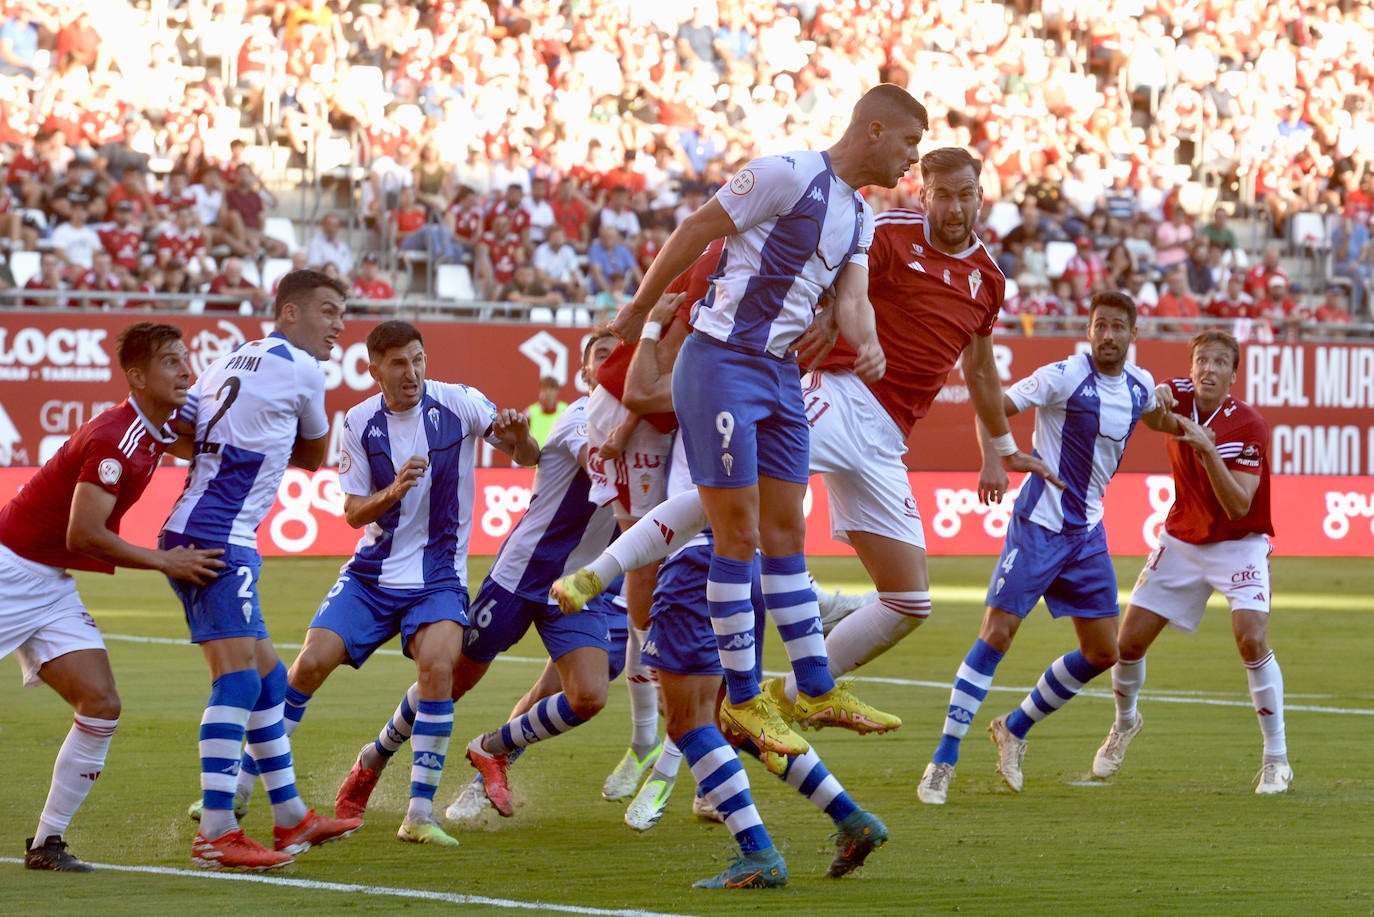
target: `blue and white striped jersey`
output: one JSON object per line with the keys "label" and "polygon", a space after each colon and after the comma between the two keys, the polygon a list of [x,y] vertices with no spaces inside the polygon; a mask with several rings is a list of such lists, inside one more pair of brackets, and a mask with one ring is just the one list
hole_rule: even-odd
{"label": "blue and white striped jersey", "polygon": [[179,417],[194,425],[195,454],[184,491],[173,508],[164,529],[187,536],[199,544],[231,544],[256,549],[256,530],[271,508],[297,438],[317,439],[328,434],[329,424],[324,403],[325,377],[317,358],[291,344],[283,335],[275,333],[263,339],[245,343],[214,363],[194,383]]}
{"label": "blue and white striped jersey", "polygon": [[346,495],[368,496],[391,485],[400,467],[414,455],[429,459],[428,470],[410,490],[380,518],[367,526],[345,570],[380,587],[402,590],[456,584],[464,587],[475,496],[475,466],[479,438],[498,445],[497,436],[488,434],[498,410],[481,392],[468,386],[426,380],[420,404],[399,414],[388,410],[379,392],[346,412],[339,471],[341,488]]}
{"label": "blue and white striped jersey", "polygon": [[599,507],[589,499],[591,481],[577,458],[587,442],[586,396],[572,403],[556,421],[541,452],[533,484],[529,508],[504,541],[487,576],[506,590],[529,601],[549,602],[549,591],[556,579],[589,564],[610,542],[616,525],[611,504]]}
{"label": "blue and white striped jersey", "polygon": [[874,236],[874,215],[863,197],[837,177],[825,152],[803,151],[754,159],[715,196],[735,224],[738,233],[728,238],[708,295],[693,309],[693,328],[746,352],[785,357],[793,341],[810,325],[818,299],[850,260],[867,267],[867,250]]}
{"label": "blue and white striped jersey", "polygon": [[1015,507],[1016,514],[1051,531],[1081,531],[1095,526],[1103,516],[1102,498],[1106,485],[1118,469],[1128,438],[1142,414],[1156,409],[1153,376],[1129,361],[1120,376],[1099,375],[1088,353],[1077,354],[1061,362],[1045,365],[1006,391],[1020,411],[1035,406],[1034,450],[1067,484],[1063,492],[1036,476],[1029,474],[1023,483]]}

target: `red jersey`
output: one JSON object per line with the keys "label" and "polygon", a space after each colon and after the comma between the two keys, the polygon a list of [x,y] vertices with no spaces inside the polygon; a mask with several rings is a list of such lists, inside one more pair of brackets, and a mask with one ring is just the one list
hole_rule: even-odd
{"label": "red jersey", "polygon": [[[81,275],[75,285],[75,290],[88,291],[102,291],[117,292],[122,289],[119,278],[112,274],[107,274],[103,277],[98,277],[93,270],[88,270]],[[86,308],[112,308],[116,306],[115,302],[97,297],[74,299],[69,304]]]}
{"label": "red jersey", "polygon": [[570,242],[580,240],[583,234],[583,229],[590,224],[590,215],[588,209],[580,200],[576,199],[564,202],[556,198],[550,202],[557,224],[563,227]]}
{"label": "red jersey", "polygon": [[142,219],[145,215],[145,204],[142,196],[132,194],[121,184],[116,184],[109,191],[106,197],[106,220],[113,222],[117,204],[126,200],[130,202],[136,219]]}
{"label": "red jersey", "polygon": [[1214,296],[1207,306],[1206,312],[1208,316],[1216,318],[1255,318],[1260,316],[1254,300],[1248,293],[1239,293],[1233,300],[1227,293],[1223,292]]}
{"label": "red jersey", "polygon": [[102,225],[97,231],[102,245],[111,256],[115,264],[134,272],[138,271],[143,238],[141,230],[132,226],[123,229],[116,223]]}
{"label": "red jersey", "polygon": [[1176,489],[1174,501],[1165,520],[1165,530],[1184,542],[1202,544],[1238,539],[1251,533],[1274,534],[1270,512],[1270,475],[1268,459],[1269,429],[1262,417],[1252,406],[1229,395],[1210,418],[1199,415],[1196,409],[1192,381],[1186,377],[1168,380],[1177,402],[1173,412],[1191,417],[1211,428],[1215,435],[1216,446],[1228,469],[1235,473],[1259,474],[1260,481],[1247,514],[1239,520],[1230,520],[1216,497],[1205,468],[1192,448],[1169,438],[1167,445]]}
{"label": "red jersey", "polygon": [[[1154,312],[1156,317],[1178,317],[1187,318],[1200,317],[1201,309],[1196,299],[1186,293],[1178,296],[1168,291],[1160,295],[1159,300]],[[1177,331],[1190,332],[1195,330],[1194,324],[1186,322],[1180,323],[1170,323],[1170,327]]]}
{"label": "red jersey", "polygon": [[[50,307],[67,305],[65,297],[45,297],[41,298],[26,298],[20,304],[26,306],[39,306]],[[47,285],[40,274],[35,274],[24,285],[25,290],[46,290],[59,289],[62,287],[51,287]]]}
{"label": "red jersey", "polygon": [[415,232],[425,225],[427,218],[427,212],[423,206],[417,205],[410,208],[398,208],[394,213],[394,221],[397,232],[403,236],[407,236]]}
{"label": "red jersey", "polygon": [[183,234],[174,227],[167,227],[160,232],[155,243],[155,249],[159,257],[159,263],[166,265],[168,260],[175,258],[180,260],[185,264],[189,264],[197,254],[206,249],[206,240],[200,229],[192,229]]}
{"label": "red jersey", "polygon": [[484,222],[484,229],[491,231],[496,215],[505,213],[509,219],[509,233],[517,235],[521,235],[529,228],[531,220],[529,211],[521,204],[511,206],[505,199],[498,201],[487,211]]}
{"label": "red jersey", "polygon": [[154,206],[170,214],[178,210],[195,206],[196,198],[187,190],[182,191],[179,197],[168,190],[161,190],[153,194]]}
{"label": "red jersey", "polygon": [[[726,241],[723,237],[712,242],[690,267],[671,282],[665,289],[665,294],[682,292],[686,294],[675,311],[673,320],[688,323],[692,308],[707,295],[711,277],[715,271]],[[598,369],[596,382],[619,400],[623,399],[628,369],[637,344],[620,342]],[[660,412],[646,415],[642,418],[662,433],[671,433],[679,426],[674,412]]]}
{"label": "red jersey", "polygon": [[167,446],[177,438],[168,427],[155,428],[129,399],[83,424],[0,511],[0,542],[26,559],[58,568],[114,573],[114,566],[90,556],[67,550],[66,539],[73,496],[78,483],[91,482],[117,498],[106,525],[117,534],[123,515],[143,493]]}
{"label": "red jersey", "polygon": [[488,232],[481,237],[481,243],[487,247],[494,280],[499,284],[509,282],[513,277],[516,265],[516,253],[523,244],[518,236],[509,234],[499,239],[495,234]]}
{"label": "red jersey", "polygon": [[1261,262],[1250,268],[1245,274],[1245,290],[1257,300],[1267,295],[1269,279],[1275,276],[1282,277],[1286,282],[1289,278],[1281,268],[1269,269]]}
{"label": "red jersey", "polygon": [[[937,250],[928,240],[924,213],[896,208],[877,215],[874,238],[869,254],[869,296],[875,311],[877,331],[888,363],[884,377],[868,386],[906,437],[916,421],[926,414],[973,335],[990,336],[1005,295],[1005,276],[977,237],[966,251],[953,256]],[[852,347],[841,338],[819,369],[851,369],[856,355]]]}
{"label": "red jersey", "polygon": [[455,204],[451,205],[446,215],[451,224],[454,237],[466,244],[475,244],[479,241],[483,231],[484,221],[483,214],[480,206],[470,206],[465,208]]}
{"label": "red jersey", "polygon": [[1081,277],[1083,282],[1083,289],[1090,292],[1096,290],[1100,285],[1105,283],[1107,275],[1105,260],[1102,255],[1094,251],[1090,253],[1085,257],[1081,254],[1075,254],[1067,261],[1062,277],[1066,280],[1070,280],[1074,277]]}
{"label": "red jersey", "polygon": [[367,300],[384,300],[394,298],[395,294],[391,285],[381,277],[367,283],[361,279],[355,280],[352,285],[350,294],[352,298]]}
{"label": "red jersey", "polygon": [[52,174],[51,164],[46,160],[25,151],[20,151],[14,157],[9,164],[6,175],[6,184],[12,186],[18,186],[27,178],[31,178],[41,184],[48,184]]}

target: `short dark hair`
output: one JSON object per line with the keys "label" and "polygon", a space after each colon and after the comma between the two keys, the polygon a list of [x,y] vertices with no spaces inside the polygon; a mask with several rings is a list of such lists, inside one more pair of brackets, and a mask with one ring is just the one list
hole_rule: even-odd
{"label": "short dark hair", "polygon": [[1220,329],[1205,329],[1195,335],[1190,342],[1190,359],[1197,349],[1208,344],[1219,344],[1226,348],[1232,355],[1232,369],[1239,369],[1240,347],[1236,338],[1228,332]]}
{"label": "short dark hair", "polygon": [[983,162],[961,147],[942,147],[924,154],[920,157],[920,166],[923,182],[928,180],[932,174],[948,174],[966,168],[972,169],[975,178],[980,176]]}
{"label": "short dark hair", "polygon": [[585,364],[591,353],[593,348],[600,340],[614,336],[606,327],[598,327],[588,338],[583,349],[583,362]]}
{"label": "short dark hair", "polygon": [[388,351],[405,346],[413,341],[419,341],[423,347],[423,339],[420,330],[411,323],[399,320],[388,320],[378,324],[367,334],[366,343],[369,359],[373,361],[380,360]]}
{"label": "short dark hair", "polygon": [[893,83],[883,83],[875,86],[863,95],[855,107],[852,121],[862,123],[874,121],[885,121],[898,115],[908,115],[916,119],[923,132],[929,128],[929,118],[927,109],[904,88]]}
{"label": "short dark hair", "polygon": [[134,368],[146,368],[159,351],[169,342],[179,341],[184,337],[181,329],[171,324],[143,321],[132,324],[121,331],[116,340],[118,361],[122,370],[127,371]]}
{"label": "short dark hair", "polygon": [[309,268],[291,271],[282,276],[279,283],[273,305],[273,318],[280,318],[285,304],[321,287],[329,287],[341,296],[346,296],[349,288],[340,281],[320,271]]}
{"label": "short dark hair", "polygon": [[1137,307],[1133,298],[1128,294],[1118,291],[1100,291],[1091,297],[1088,316],[1090,325],[1097,310],[1102,307],[1118,308],[1127,312],[1129,325],[1135,327],[1137,319]]}

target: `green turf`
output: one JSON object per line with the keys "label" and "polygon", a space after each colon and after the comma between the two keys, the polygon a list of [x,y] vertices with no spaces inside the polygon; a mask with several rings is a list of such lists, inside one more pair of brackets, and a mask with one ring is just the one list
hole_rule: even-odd
{"label": "green turf", "polygon": [[[533,751],[512,771],[517,816],[461,832],[458,849],[416,848],[393,839],[407,796],[407,767],[394,766],[383,776],[365,827],[349,840],[310,852],[276,875],[290,879],[390,887],[563,906],[679,913],[1046,914],[1374,914],[1374,740],[1374,687],[1366,660],[1374,639],[1374,565],[1358,560],[1277,559],[1272,637],[1289,691],[1288,739],[1298,782],[1287,797],[1258,798],[1250,783],[1259,763],[1259,735],[1224,611],[1211,614],[1193,638],[1166,632],[1151,655],[1143,707],[1148,723],[1120,776],[1109,784],[1081,785],[1112,716],[1106,680],[1031,732],[1024,793],[1011,795],[993,772],[994,749],[983,733],[987,720],[1015,705],[1051,659],[1073,647],[1071,627],[1037,610],[1025,624],[968,739],[947,806],[922,807],[913,790],[939,735],[951,677],[976,633],[990,558],[935,558],[935,617],[906,643],[862,670],[861,695],[907,720],[903,730],[880,739],[830,731],[816,735],[818,750],[855,799],[885,820],[894,839],[861,873],[839,882],[822,878],[831,852],[830,821],[751,762],[748,769],[760,810],[790,867],[792,884],[776,892],[705,892],[689,885],[725,866],[732,847],[723,828],[693,820],[683,791],[658,827],[640,836],[622,824],[623,806],[602,802],[598,789],[628,740],[627,701],[619,684],[599,721]],[[195,737],[207,689],[204,665],[194,647],[109,640],[125,709],[105,772],[67,835],[74,851],[97,863],[187,869],[193,827],[184,810],[199,792]],[[103,914],[221,914],[454,911],[454,903],[108,870],[85,876],[27,873],[15,862],[0,862],[0,914],[78,913],[84,904]],[[293,744],[303,795],[326,811],[358,748],[379,727],[414,674],[407,660],[386,653],[357,673],[343,669],[321,690]],[[53,756],[70,723],[70,710],[49,690],[24,691],[12,660],[0,666],[0,766],[7,789],[0,797],[0,857],[17,858],[41,808]],[[81,577],[81,589],[106,634],[182,639],[185,627],[164,583],[152,574],[123,571],[115,577]],[[472,772],[457,750],[471,735],[498,724],[538,672],[539,647],[528,639],[505,661],[458,707],[454,751],[437,802],[445,807]],[[281,645],[298,644],[311,613],[337,572],[338,560],[269,560],[261,583],[270,627]],[[852,560],[821,560],[814,567],[823,584],[859,587],[861,571]],[[270,837],[270,815],[261,791],[244,826],[259,839]],[[1121,558],[1117,566],[1127,589],[1140,559]],[[473,902],[462,913],[512,911]]]}

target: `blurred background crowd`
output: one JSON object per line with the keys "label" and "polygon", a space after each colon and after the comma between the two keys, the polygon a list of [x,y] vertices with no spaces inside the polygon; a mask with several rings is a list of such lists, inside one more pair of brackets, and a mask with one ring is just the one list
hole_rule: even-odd
{"label": "blurred background crowd", "polygon": [[[479,0],[195,0],[184,2],[0,0],[0,230],[2,305],[265,309],[275,278],[294,265],[326,268],[353,282],[355,299],[391,304],[398,298],[506,303],[510,315],[544,318],[575,304],[586,321],[606,314],[627,298],[669,231],[752,156],[829,144],[842,133],[854,99],[880,80],[908,86],[932,114],[923,148],[964,145],[984,159],[985,219],[979,233],[1010,278],[1007,325],[1027,332],[1078,316],[1095,289],[1127,289],[1160,331],[1186,333],[1208,318],[1225,319],[1249,340],[1360,333],[1369,316],[1374,200],[1374,10],[1367,3],[1236,0],[1052,0],[1036,3],[773,0],[502,2]],[[874,210],[919,205],[919,169],[895,189],[870,192]]]}

